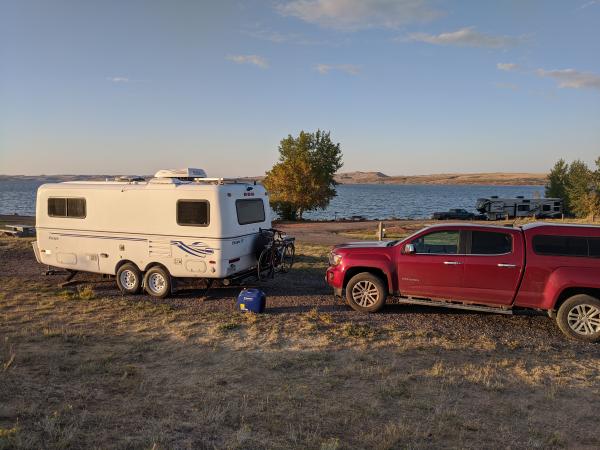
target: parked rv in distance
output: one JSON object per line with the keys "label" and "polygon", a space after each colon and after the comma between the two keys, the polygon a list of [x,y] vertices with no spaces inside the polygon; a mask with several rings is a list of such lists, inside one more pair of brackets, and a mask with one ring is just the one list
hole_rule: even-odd
{"label": "parked rv in distance", "polygon": [[139,293],[143,286],[151,296],[166,297],[172,292],[174,280],[178,278],[221,279],[228,282],[256,273],[257,257],[260,253],[261,229],[271,229],[271,215],[267,192],[262,185],[221,178],[208,178],[202,169],[184,169],[180,170],[160,170],[148,181],[138,178],[126,180],[98,182],[84,181],[43,184],[37,191],[36,218],[37,240],[33,245],[38,262],[72,271],[82,271],[116,275],[117,284],[123,292],[132,294]]}
{"label": "parked rv in distance", "polygon": [[498,198],[498,196],[492,196],[489,198],[479,198],[475,208],[489,220],[500,220],[508,218],[510,219],[522,217],[553,218],[561,217],[563,210],[563,203],[561,198],[541,198],[525,199],[522,195],[515,198]]}

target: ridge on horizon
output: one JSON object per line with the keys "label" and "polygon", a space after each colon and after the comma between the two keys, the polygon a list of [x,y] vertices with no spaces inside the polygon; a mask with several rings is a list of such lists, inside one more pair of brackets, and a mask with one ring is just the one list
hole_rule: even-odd
{"label": "ridge on horizon", "polygon": [[[352,171],[336,173],[335,181],[340,184],[469,184],[512,185],[542,185],[546,183],[547,174],[543,173],[521,172],[492,172],[446,173],[407,175],[390,175],[377,171]],[[118,176],[130,176],[134,174],[106,174],[90,175],[60,174],[44,175],[0,175],[0,180],[36,179],[58,181],[71,181],[76,179],[93,180],[101,180]],[[265,175],[260,176],[232,177],[244,180],[261,180]],[[144,177],[150,177],[153,175],[140,175]]]}

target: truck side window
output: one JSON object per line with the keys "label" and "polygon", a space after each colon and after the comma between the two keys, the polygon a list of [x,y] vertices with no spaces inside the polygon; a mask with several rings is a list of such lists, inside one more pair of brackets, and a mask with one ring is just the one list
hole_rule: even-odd
{"label": "truck side window", "polygon": [[533,238],[533,248],[536,253],[541,255],[564,256],[588,256],[588,239],[585,237],[549,235],[538,235]]}
{"label": "truck side window", "polygon": [[512,252],[512,237],[509,233],[505,233],[482,231],[473,231],[471,234],[472,237],[470,254],[488,255],[501,254],[506,254]]}
{"label": "truck side window", "polygon": [[592,257],[600,257],[600,238],[588,238],[589,256]]}
{"label": "truck side window", "polygon": [[264,222],[265,220],[265,213],[263,201],[262,199],[240,199],[235,202],[238,222],[241,225]]}
{"label": "truck side window", "polygon": [[179,200],[177,203],[177,221],[178,225],[187,226],[207,226],[209,223],[209,202],[205,200]]}
{"label": "truck side window", "polygon": [[415,247],[416,254],[457,254],[459,242],[459,231],[439,231],[437,232],[433,232],[420,237],[412,241],[412,243]]}
{"label": "truck side window", "polygon": [[63,198],[52,197],[48,199],[48,216],[53,217],[86,218],[86,200],[83,198]]}

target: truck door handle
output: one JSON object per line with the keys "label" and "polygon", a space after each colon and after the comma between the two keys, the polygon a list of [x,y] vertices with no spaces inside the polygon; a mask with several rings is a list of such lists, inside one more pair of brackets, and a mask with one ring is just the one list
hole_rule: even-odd
{"label": "truck door handle", "polygon": [[459,265],[463,264],[462,262],[456,261],[444,261],[444,264],[447,265]]}
{"label": "truck door handle", "polygon": [[516,266],[516,264],[512,264],[501,263],[497,264],[498,267],[509,268],[515,268]]}

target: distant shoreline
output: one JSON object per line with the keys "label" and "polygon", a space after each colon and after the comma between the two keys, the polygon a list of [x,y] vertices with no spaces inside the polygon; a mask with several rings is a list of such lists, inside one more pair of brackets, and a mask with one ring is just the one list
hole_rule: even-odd
{"label": "distant shoreline", "polygon": [[[338,184],[378,184],[401,185],[479,185],[502,186],[545,186],[547,174],[541,173],[511,173],[503,172],[481,173],[455,173],[420,175],[406,175],[390,176],[380,172],[365,172],[357,171],[336,174],[335,179]],[[112,179],[119,175],[42,175],[36,176],[14,175],[0,175],[0,181],[21,181],[54,182],[82,180],[99,180]],[[233,177],[240,180],[259,181],[265,177],[259,176],[253,177]],[[147,175],[143,177],[151,177]]]}
{"label": "distant shoreline", "polygon": [[338,183],[343,184],[379,184],[402,185],[481,185],[504,186],[542,186],[546,184],[546,174],[538,173],[506,173],[502,172],[492,173],[456,173],[421,175],[397,176],[389,176],[380,172],[352,172],[338,174],[335,178]]}

